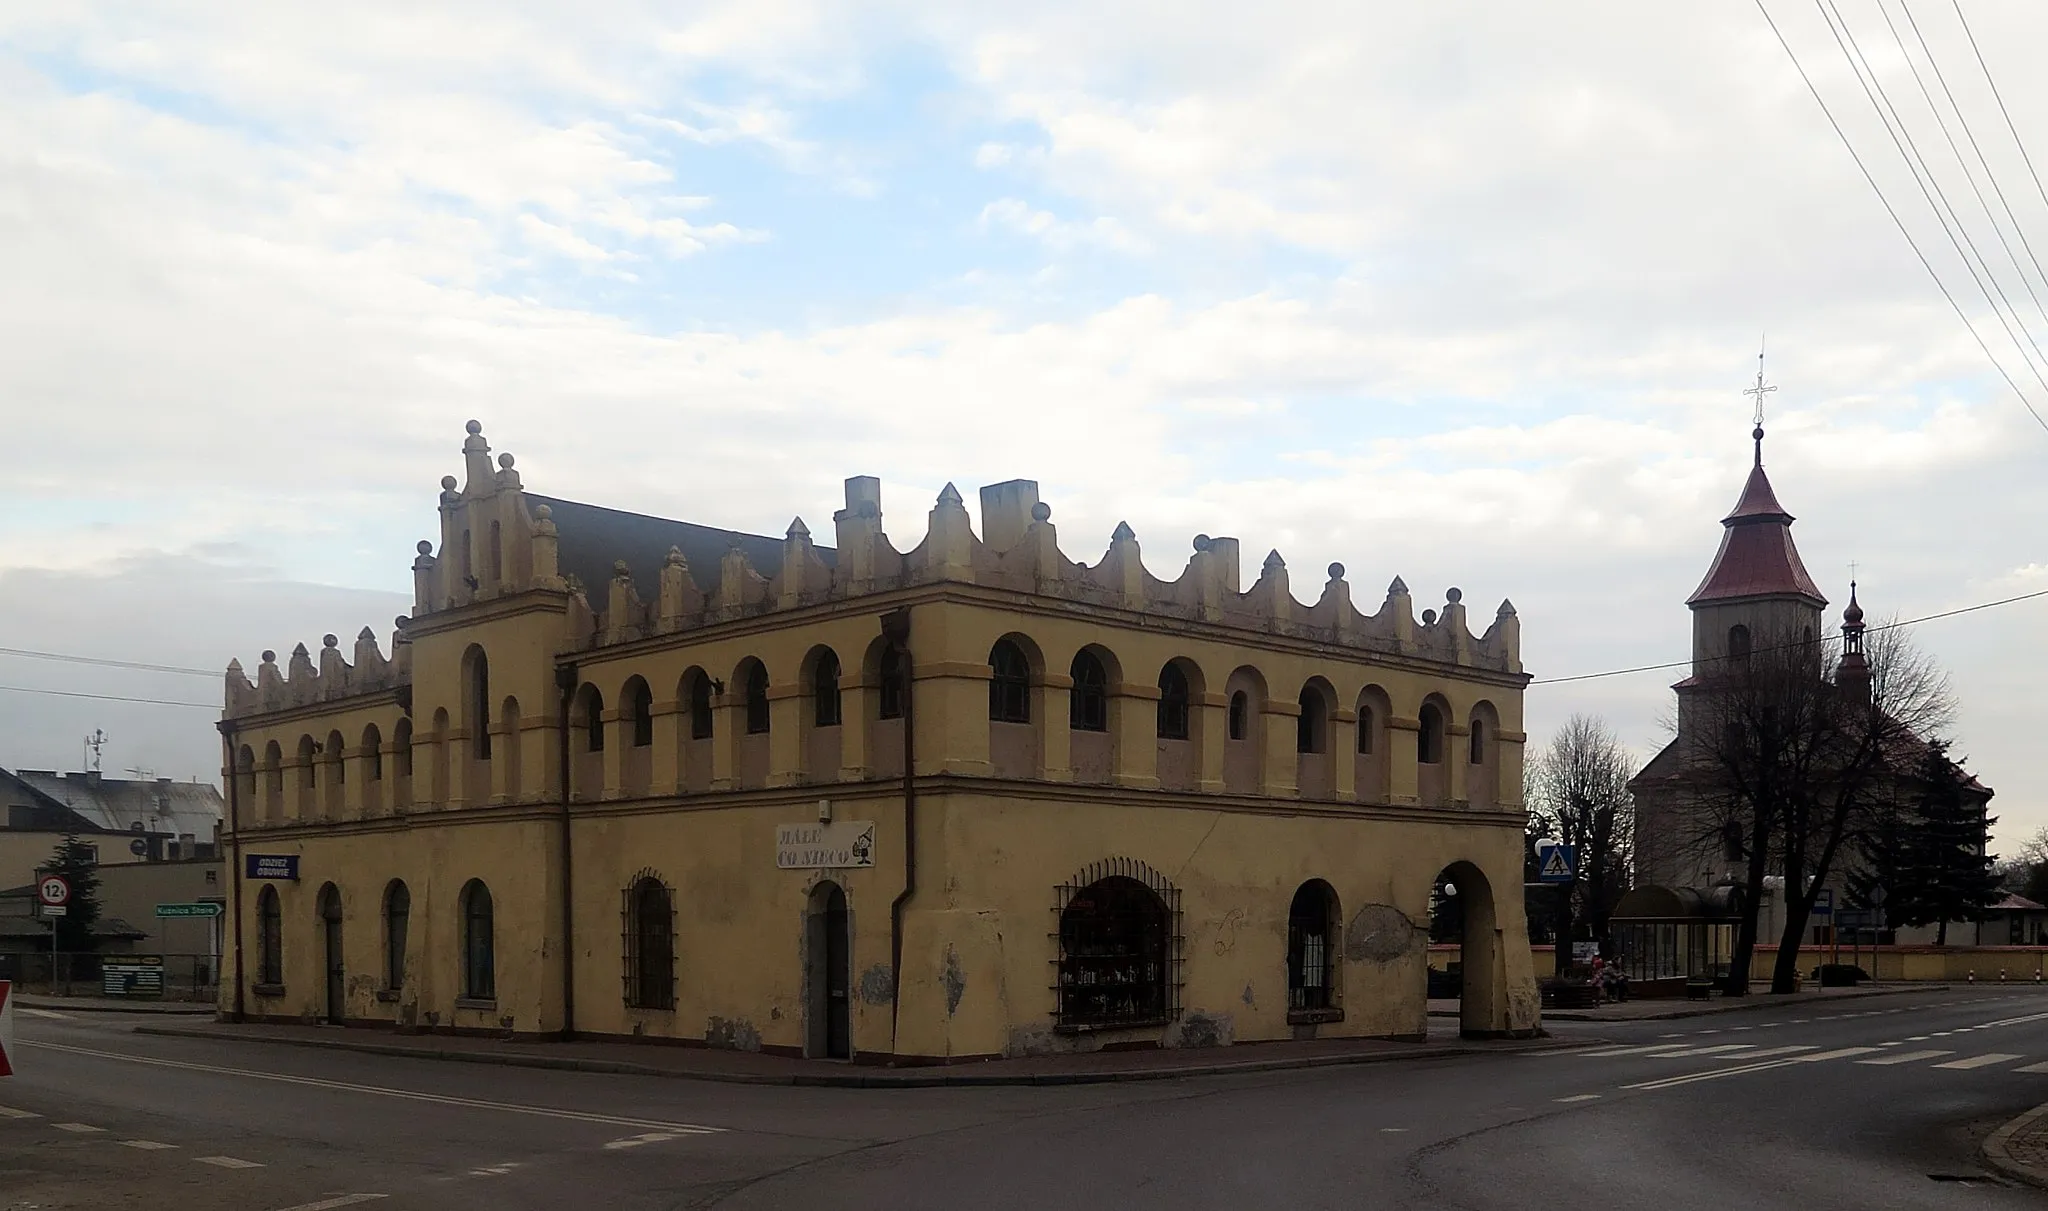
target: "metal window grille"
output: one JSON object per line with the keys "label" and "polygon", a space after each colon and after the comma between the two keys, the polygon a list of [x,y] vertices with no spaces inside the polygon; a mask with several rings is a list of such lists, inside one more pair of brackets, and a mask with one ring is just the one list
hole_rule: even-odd
{"label": "metal window grille", "polygon": [[1288,943],[1288,1008],[1292,1011],[1328,1010],[1333,1004],[1334,981],[1330,941],[1332,933],[1330,901],[1320,890],[1311,887],[1298,894],[1290,915]]}
{"label": "metal window grille", "polygon": [[1159,738],[1173,740],[1187,740],[1190,734],[1190,689],[1185,675],[1176,665],[1167,665],[1158,679],[1161,696],[1157,709],[1157,734]]}
{"label": "metal window grille", "polygon": [[1181,1012],[1185,944],[1180,893],[1164,876],[1138,860],[1116,857],[1094,863],[1055,889],[1054,976],[1055,1025],[1060,1029],[1081,1030],[1152,1025],[1177,1019]]}
{"label": "metal window grille", "polygon": [[622,989],[624,1003],[630,1007],[663,1010],[674,1010],[676,999],[675,909],[674,892],[653,871],[644,871],[622,891]]}
{"label": "metal window grille", "polygon": [[270,985],[283,984],[281,932],[281,910],[278,895],[274,888],[266,886],[260,894],[258,901],[259,963],[258,982]]}
{"label": "metal window grille", "polygon": [[997,643],[991,651],[990,720],[999,722],[1030,723],[1029,680],[1029,665],[1022,651],[1015,644],[1005,640]]}

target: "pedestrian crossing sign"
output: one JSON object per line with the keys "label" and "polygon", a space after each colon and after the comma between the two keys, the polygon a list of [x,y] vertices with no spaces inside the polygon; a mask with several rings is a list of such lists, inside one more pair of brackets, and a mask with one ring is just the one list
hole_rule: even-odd
{"label": "pedestrian crossing sign", "polygon": [[1546,883],[1567,883],[1573,881],[1575,866],[1573,847],[1562,845],[1552,845],[1539,850],[1538,881]]}

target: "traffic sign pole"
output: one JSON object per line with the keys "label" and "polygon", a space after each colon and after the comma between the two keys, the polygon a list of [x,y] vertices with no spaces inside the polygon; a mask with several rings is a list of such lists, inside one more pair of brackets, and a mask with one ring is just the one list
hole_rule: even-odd
{"label": "traffic sign pole", "polygon": [[13,1073],[10,1056],[13,1048],[13,1026],[12,985],[10,981],[0,980],[0,1078],[11,1077]]}

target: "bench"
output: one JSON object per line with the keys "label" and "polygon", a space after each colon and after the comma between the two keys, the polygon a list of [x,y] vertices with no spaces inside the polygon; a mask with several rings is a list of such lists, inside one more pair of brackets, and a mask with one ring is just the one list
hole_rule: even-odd
{"label": "bench", "polygon": [[1597,987],[1589,983],[1550,981],[1541,985],[1542,1003],[1545,1008],[1567,1009],[1595,1008],[1599,1003],[1599,993]]}
{"label": "bench", "polygon": [[1710,998],[1713,986],[1713,980],[1703,977],[1691,977],[1686,980],[1685,989],[1685,995],[1688,1000],[1706,1000]]}

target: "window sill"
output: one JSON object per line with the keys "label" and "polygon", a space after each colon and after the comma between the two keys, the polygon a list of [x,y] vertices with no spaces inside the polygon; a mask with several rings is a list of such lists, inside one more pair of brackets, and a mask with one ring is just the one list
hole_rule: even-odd
{"label": "window sill", "polygon": [[395,1003],[400,999],[401,991],[398,987],[375,990],[374,996],[378,1002],[389,1003]]}
{"label": "window sill", "polygon": [[1083,1034],[1099,1032],[1159,1028],[1170,1024],[1173,1019],[1169,1017],[1152,1018],[1122,1021],[1079,1023],[1057,1023],[1054,1028],[1056,1034]]}
{"label": "window sill", "polygon": [[1338,1022],[1344,1020],[1344,1012],[1341,1007],[1319,1009],[1289,1010],[1286,1021],[1292,1025]]}
{"label": "window sill", "polygon": [[273,998],[286,996],[286,987],[282,984],[265,984],[259,983],[251,986],[250,992],[256,996]]}
{"label": "window sill", "polygon": [[460,997],[455,1000],[455,1008],[465,1010],[495,1011],[497,1007],[496,998],[480,998]]}

